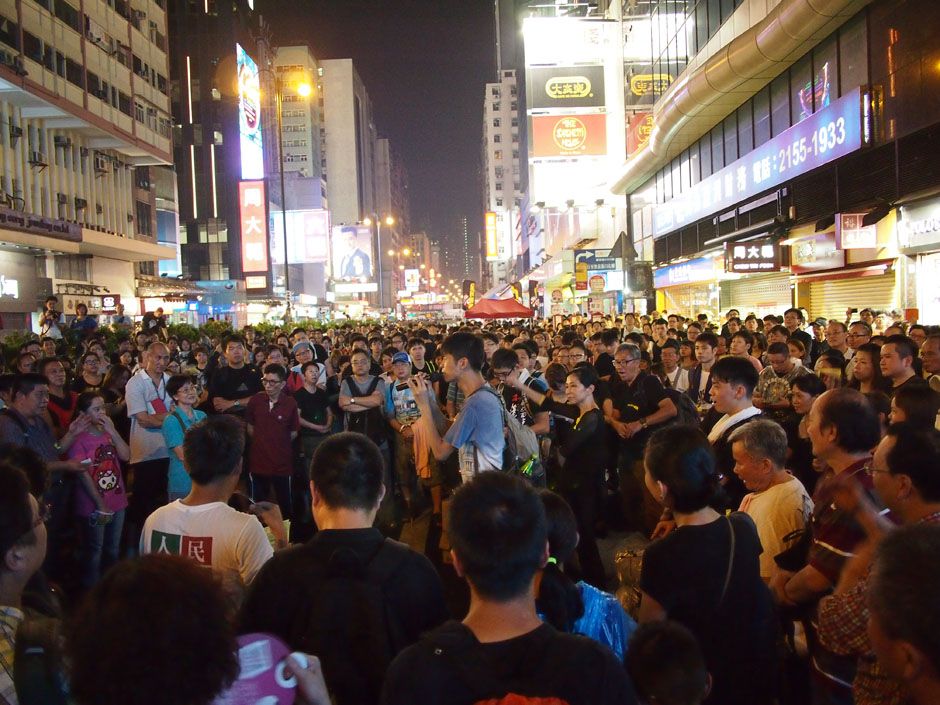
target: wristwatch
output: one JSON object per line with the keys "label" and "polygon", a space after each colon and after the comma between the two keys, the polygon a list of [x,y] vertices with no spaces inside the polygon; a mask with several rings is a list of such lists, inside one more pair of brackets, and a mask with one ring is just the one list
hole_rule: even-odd
{"label": "wristwatch", "polygon": [[639,420],[640,425],[643,429],[647,429],[648,427],[647,419],[645,417],[641,417]]}
{"label": "wristwatch", "polygon": [[354,398],[351,398],[350,404],[356,404],[356,398],[352,397]]}

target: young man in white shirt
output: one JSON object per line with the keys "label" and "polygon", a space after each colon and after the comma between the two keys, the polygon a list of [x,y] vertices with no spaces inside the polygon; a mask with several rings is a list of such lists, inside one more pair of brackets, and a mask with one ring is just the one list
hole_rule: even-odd
{"label": "young man in white shirt", "polygon": [[243,584],[248,584],[273,554],[273,548],[261,524],[254,514],[263,519],[270,529],[279,548],[287,546],[286,530],[277,504],[266,502],[252,503],[249,508],[252,514],[239,512],[227,504],[238,484],[242,467],[245,441],[243,422],[230,415],[215,415],[189,428],[184,441],[184,462],[192,480],[192,490],[188,496],[157,509],[145,522],[140,542],[140,553],[164,553],[186,557],[202,565],[219,571],[226,577],[237,575]]}

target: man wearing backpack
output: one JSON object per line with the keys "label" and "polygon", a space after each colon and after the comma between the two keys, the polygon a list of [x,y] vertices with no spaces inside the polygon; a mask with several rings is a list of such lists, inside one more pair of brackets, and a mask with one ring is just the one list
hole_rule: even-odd
{"label": "man wearing backpack", "polygon": [[630,705],[637,701],[625,669],[609,649],[586,637],[559,632],[539,618],[535,603],[539,574],[549,559],[545,509],[536,491],[522,480],[503,473],[483,473],[457,490],[452,503],[451,525],[452,557],[456,572],[468,582],[471,595],[470,609],[463,622],[450,621],[425,636],[420,642],[404,650],[390,666],[382,694],[383,705],[446,705],[553,703],[572,705]]}
{"label": "man wearing backpack", "polygon": [[422,633],[443,623],[447,617],[440,580],[431,563],[424,556],[399,543],[383,537],[373,524],[384,493],[381,457],[375,444],[361,434],[341,433],[327,438],[316,450],[311,467],[312,510],[319,532],[307,543],[279,553],[259,572],[242,608],[239,620],[240,633],[265,632],[279,636],[294,650],[319,655],[335,705],[354,705],[377,702],[387,666],[399,651],[416,642]]}

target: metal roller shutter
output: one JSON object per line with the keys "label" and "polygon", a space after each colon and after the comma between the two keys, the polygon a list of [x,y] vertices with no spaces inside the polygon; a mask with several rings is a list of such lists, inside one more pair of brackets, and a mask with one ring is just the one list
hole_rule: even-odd
{"label": "metal roller shutter", "polygon": [[742,279],[722,281],[720,287],[720,305],[722,314],[731,308],[735,308],[740,311],[742,318],[752,312],[759,317],[772,313],[779,315],[792,305],[792,293],[789,273],[775,273],[763,275],[750,275]]}
{"label": "metal roller shutter", "polygon": [[877,311],[888,311],[897,309],[897,284],[894,272],[888,274],[833,280],[813,281],[810,285],[810,298],[809,313],[812,318],[821,317],[844,320],[846,308],[871,308]]}

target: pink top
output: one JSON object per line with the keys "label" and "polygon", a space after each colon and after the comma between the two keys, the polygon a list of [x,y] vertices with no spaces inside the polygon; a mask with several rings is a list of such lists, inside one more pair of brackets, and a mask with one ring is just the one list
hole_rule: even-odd
{"label": "pink top", "polygon": [[[110,437],[107,433],[96,434],[87,430],[79,435],[69,448],[68,459],[83,461],[89,458],[92,462],[86,467],[108,511],[115,512],[127,508],[128,502],[122,476],[120,460]],[[98,507],[83,486],[75,493],[75,514],[81,517],[90,516]]]}

